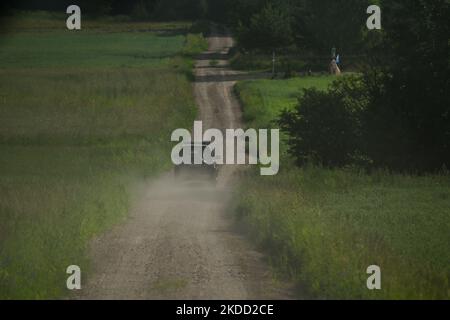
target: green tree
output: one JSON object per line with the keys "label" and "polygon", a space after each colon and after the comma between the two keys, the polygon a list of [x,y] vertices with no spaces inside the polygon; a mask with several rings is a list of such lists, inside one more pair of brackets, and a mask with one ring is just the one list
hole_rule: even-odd
{"label": "green tree", "polygon": [[432,1],[420,0],[388,1],[381,1],[383,28],[383,40],[377,51],[373,53],[376,57],[376,64],[366,71],[365,76],[370,92],[371,100],[366,116],[368,154],[379,164],[400,169],[433,170],[450,164],[450,91],[449,38],[450,30],[448,20],[450,13],[448,0],[436,0]]}
{"label": "green tree", "polygon": [[340,50],[344,50],[348,52],[360,49],[363,34],[363,30],[367,16],[366,11],[368,4],[368,0],[301,0],[295,2],[292,6],[293,26],[296,36],[297,44],[301,47],[308,47],[323,52],[328,52],[331,47],[335,46]]}
{"label": "green tree", "polygon": [[238,29],[238,41],[242,47],[249,49],[259,49],[265,51],[272,51],[292,44],[292,35],[290,19],[289,15],[282,8],[274,6],[272,3],[268,2],[260,12],[253,14],[250,20],[249,26],[246,26],[241,23]]}

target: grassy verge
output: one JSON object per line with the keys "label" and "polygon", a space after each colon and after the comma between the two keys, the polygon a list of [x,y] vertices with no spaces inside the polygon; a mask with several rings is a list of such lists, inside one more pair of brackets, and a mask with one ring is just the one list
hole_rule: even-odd
{"label": "grassy verge", "polygon": [[[448,299],[450,295],[448,265],[450,258],[450,177],[446,174],[429,176],[398,175],[380,171],[368,175],[355,169],[337,169],[333,170],[312,166],[296,168],[285,152],[281,157],[280,173],[273,177],[260,177],[256,169],[245,173],[240,187],[235,194],[235,210],[239,222],[259,245],[268,251],[273,265],[281,273],[290,277],[299,286],[299,296],[322,298],[365,299]],[[244,107],[244,116],[250,126],[266,127],[282,108],[292,106],[299,88],[303,86],[317,86],[324,89],[329,79],[313,78],[272,81],[254,81],[238,83],[237,89]],[[381,266],[382,275],[382,290],[369,291],[366,287],[366,268],[373,264]]]}
{"label": "grassy verge", "polygon": [[[141,30],[142,24],[128,23],[120,29],[105,22],[99,23],[99,30],[66,31],[50,16],[25,18],[25,26],[0,36],[0,183],[0,299],[58,298],[65,294],[66,268],[72,264],[79,265],[84,273],[89,269],[86,250],[89,238],[126,218],[130,200],[129,189],[136,181],[170,168],[170,135],[173,129],[191,125],[196,113],[190,80],[191,57],[205,48],[206,43],[201,36],[167,33],[160,30],[161,24],[153,27],[159,32],[127,32]],[[35,32],[29,30],[36,20],[47,24],[48,28]]]}

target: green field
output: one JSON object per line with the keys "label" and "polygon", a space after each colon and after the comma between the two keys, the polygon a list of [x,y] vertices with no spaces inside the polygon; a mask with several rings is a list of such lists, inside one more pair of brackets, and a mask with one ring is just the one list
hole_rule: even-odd
{"label": "green field", "polygon": [[1,41],[0,68],[18,68],[59,67],[57,68],[80,67],[165,67],[171,59],[181,51],[184,41],[184,36],[180,35],[172,36],[160,36],[156,34],[140,33],[116,33],[100,34],[93,32],[46,32],[35,34],[25,33],[21,34],[3,35]]}
{"label": "green field", "polygon": [[295,78],[284,80],[263,80],[238,82],[236,85],[236,90],[241,100],[245,105],[244,112],[244,118],[245,122],[248,127],[266,128],[278,115],[283,109],[292,107],[296,105],[298,96],[302,89],[314,87],[325,90],[328,86],[335,78],[331,76],[318,76],[314,77]]}
{"label": "green field", "polygon": [[[354,168],[344,169],[326,169],[310,165],[303,168],[296,167],[288,154],[282,153],[279,174],[273,177],[259,176],[259,170],[252,170],[242,175],[242,183],[234,197],[234,209],[238,218],[238,222],[269,255],[272,265],[281,276],[287,276],[297,284],[299,297],[343,299],[448,299],[450,295],[449,289],[450,233],[450,178],[448,174],[424,176],[402,175],[379,171],[367,174]],[[291,107],[295,104],[300,87],[316,86],[324,90],[331,79],[314,77],[272,81],[266,80],[238,82],[237,91],[243,104],[245,118],[248,126],[264,128],[276,117],[280,110]],[[373,264],[381,266],[382,276],[382,290],[369,291],[366,287],[366,268]],[[282,151],[287,149],[283,141]]]}
{"label": "green field", "polygon": [[56,298],[66,295],[65,283],[67,266],[77,264],[85,271],[89,270],[89,262],[86,256],[88,240],[126,217],[130,201],[130,188],[137,183],[170,167],[170,135],[173,129],[188,126],[196,116],[191,84],[192,55],[205,49],[206,42],[201,35],[189,35],[179,32],[180,27],[188,24],[145,24],[144,33],[142,23],[113,24],[107,21],[86,23],[91,29],[74,32],[64,31],[65,26],[53,17],[41,13],[41,16],[21,17],[13,30],[0,35],[0,272],[0,299],[25,298]]}

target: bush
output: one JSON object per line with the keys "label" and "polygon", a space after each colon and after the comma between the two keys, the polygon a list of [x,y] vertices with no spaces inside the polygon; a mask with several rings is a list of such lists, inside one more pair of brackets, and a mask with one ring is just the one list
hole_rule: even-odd
{"label": "bush", "polygon": [[296,159],[299,166],[311,161],[327,166],[342,166],[352,163],[360,157],[361,143],[361,129],[360,120],[363,107],[356,99],[358,90],[357,82],[359,78],[353,78],[339,81],[332,85],[327,93],[313,88],[304,90],[295,109],[291,111],[287,110],[283,111],[278,121],[282,130],[288,133],[288,139],[289,151]]}

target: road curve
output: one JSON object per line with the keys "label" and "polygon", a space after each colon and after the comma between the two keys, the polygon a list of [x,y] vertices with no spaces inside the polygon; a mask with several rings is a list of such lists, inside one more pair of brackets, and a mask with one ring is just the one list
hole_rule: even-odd
{"label": "road curve", "polygon": [[[226,210],[233,184],[236,167],[224,166],[220,171],[218,187],[214,188],[202,185],[176,183],[170,173],[136,188],[134,205],[126,222],[92,241],[91,250],[92,269],[83,281],[82,288],[75,298],[80,299],[282,299],[288,297],[288,290],[272,278],[262,255],[254,249],[245,238],[234,230],[232,215]],[[241,124],[241,114],[239,105],[233,94],[234,76],[239,73],[228,69],[226,54],[233,44],[232,37],[214,32],[209,38],[209,50],[199,57],[196,64],[194,90],[199,110],[199,119],[203,121],[204,128],[238,128]]]}

